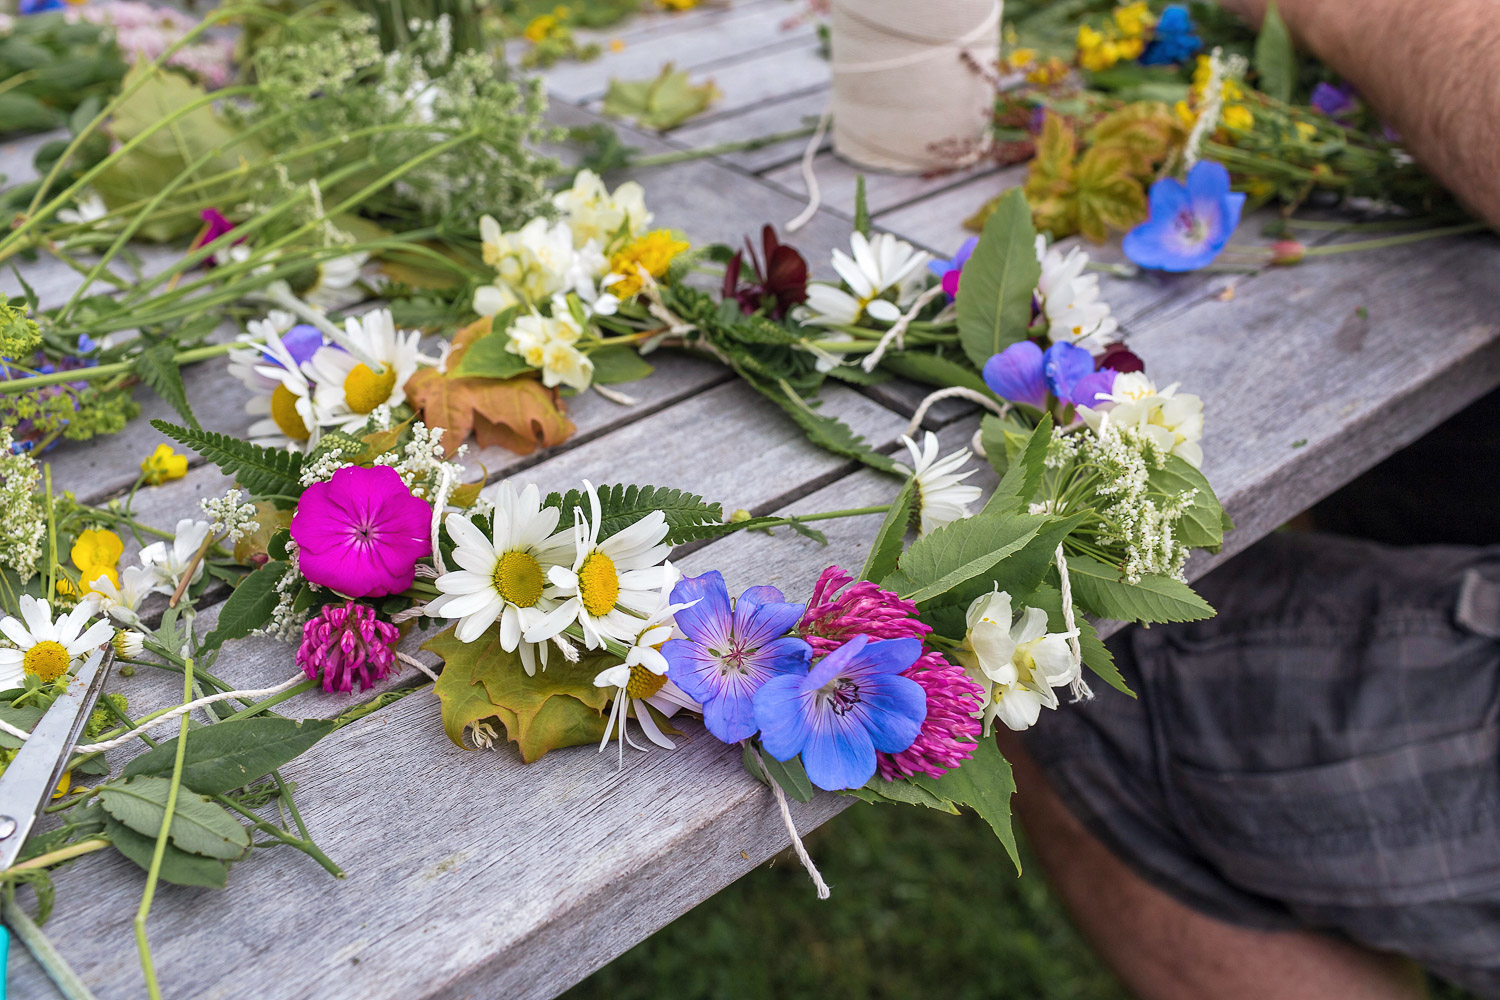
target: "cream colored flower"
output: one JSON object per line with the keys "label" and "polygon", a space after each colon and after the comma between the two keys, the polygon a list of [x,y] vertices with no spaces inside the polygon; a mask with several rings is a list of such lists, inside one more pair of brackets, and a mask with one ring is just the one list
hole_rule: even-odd
{"label": "cream colored flower", "polygon": [[1078,407],[1078,413],[1096,433],[1106,418],[1113,426],[1133,428],[1147,436],[1165,452],[1177,455],[1196,468],[1201,467],[1203,452],[1199,442],[1204,431],[1202,398],[1194,394],[1177,394],[1177,382],[1160,391],[1144,373],[1133,372],[1117,375],[1111,393],[1099,397],[1110,401],[1098,407]]}
{"label": "cream colored flower", "polygon": [[591,383],[594,367],[588,357],[575,346],[583,332],[563,302],[554,301],[552,316],[544,316],[534,310],[517,318],[510,328],[510,339],[506,346],[509,352],[519,355],[529,365],[542,371],[544,386],[553,387],[563,383],[578,391],[586,390]]}
{"label": "cream colored flower", "polygon": [[582,248],[591,241],[598,247],[608,247],[621,234],[627,240],[638,236],[648,228],[653,216],[646,208],[643,187],[635,181],[624,182],[611,194],[597,174],[590,170],[580,170],[572,187],[555,195],[552,203],[562,212],[572,234],[575,247]]}
{"label": "cream colored flower", "polygon": [[1054,688],[1068,686],[1077,679],[1079,670],[1067,641],[1078,632],[1048,633],[1047,613],[1037,608],[1022,608],[1020,620],[1013,622],[1011,595],[998,589],[973,601],[967,613],[968,630],[963,646],[954,654],[972,679],[987,689],[983,715],[987,735],[996,716],[1011,730],[1021,731],[1035,724],[1042,708],[1056,709],[1059,703]]}

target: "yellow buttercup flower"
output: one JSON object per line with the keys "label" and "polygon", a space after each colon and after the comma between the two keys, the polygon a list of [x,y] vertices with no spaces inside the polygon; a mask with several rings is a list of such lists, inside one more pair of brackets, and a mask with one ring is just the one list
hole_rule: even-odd
{"label": "yellow buttercup flower", "polygon": [[641,274],[642,269],[653,278],[662,278],[674,258],[689,248],[689,243],[675,239],[670,230],[654,230],[627,244],[610,258],[610,271],[619,276],[619,280],[609,286],[608,290],[619,298],[624,299],[638,294],[645,284]]}
{"label": "yellow buttercup flower", "polygon": [[1222,113],[1223,124],[1230,128],[1238,130],[1250,130],[1254,124],[1254,118],[1252,112],[1245,105],[1234,104],[1225,106]]}
{"label": "yellow buttercup flower", "polygon": [[82,570],[107,566],[113,568],[117,563],[123,552],[123,542],[117,534],[107,529],[90,529],[80,533],[72,546],[70,557],[75,567]]}
{"label": "yellow buttercup flower", "polygon": [[1038,66],[1027,74],[1027,79],[1030,83],[1041,86],[1047,86],[1064,80],[1068,75],[1069,67],[1063,60],[1053,57]]}
{"label": "yellow buttercup flower", "polygon": [[678,11],[684,11],[692,9],[698,5],[701,0],[657,0],[657,5],[663,9]]}
{"label": "yellow buttercup flower", "polygon": [[151,455],[146,458],[140,465],[146,483],[155,486],[168,481],[182,478],[186,475],[188,462],[186,456],[176,453],[168,444],[159,444]]}
{"label": "yellow buttercup flower", "polygon": [[1036,59],[1036,53],[1034,49],[1026,48],[1019,48],[1012,51],[1008,59],[1009,65],[1014,69],[1022,69],[1033,64]]}
{"label": "yellow buttercup flower", "polygon": [[544,14],[536,17],[526,25],[523,31],[523,37],[528,41],[534,44],[538,44],[548,38],[559,25],[559,18],[554,14]]}
{"label": "yellow buttercup flower", "polygon": [[1113,18],[1116,25],[1127,38],[1137,39],[1144,35],[1155,24],[1155,20],[1145,0],[1138,1],[1116,8],[1113,12]]}

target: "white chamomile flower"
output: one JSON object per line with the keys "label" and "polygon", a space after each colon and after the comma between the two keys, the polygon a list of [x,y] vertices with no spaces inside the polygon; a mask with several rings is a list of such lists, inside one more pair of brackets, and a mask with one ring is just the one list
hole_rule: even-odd
{"label": "white chamomile flower", "polygon": [[346,431],[355,431],[367,422],[370,413],[383,404],[394,408],[405,402],[404,386],[420,365],[428,362],[419,351],[420,331],[397,331],[390,310],[378,309],[346,320],[346,338],[356,350],[382,367],[378,373],[350,352],[335,346],[319,348],[303,370],[315,384],[313,400],[319,423]]}
{"label": "white chamomile flower", "polygon": [[107,621],[95,621],[86,628],[85,623],[94,613],[93,602],[86,601],[54,621],[50,603],[22,594],[19,604],[21,619],[9,616],[0,620],[0,631],[16,648],[0,648],[0,689],[18,687],[27,672],[46,682],[55,681],[72,669],[81,658],[112,637],[113,629]]}
{"label": "white chamomile flower", "polygon": [[428,605],[430,615],[457,620],[455,637],[466,643],[475,641],[498,620],[501,647],[508,652],[518,651],[528,675],[547,665],[547,642],[559,634],[568,622],[549,629],[543,619],[559,605],[558,590],[546,584],[549,570],[565,563],[574,552],[575,544],[571,530],[556,531],[560,511],[542,507],[539,488],[531,483],[518,493],[509,480],[483,490],[481,497],[492,505],[492,529],[488,538],[467,516],[451,515],[445,521],[455,545],[452,559],[461,569],[443,574],[434,582],[441,595]]}
{"label": "white chamomile flower", "polygon": [[1098,274],[1086,273],[1090,255],[1076,246],[1065,255],[1055,246],[1048,247],[1044,236],[1038,235],[1035,246],[1041,269],[1037,290],[1048,325],[1048,337],[1054,343],[1070,343],[1098,354],[1114,339],[1119,326],[1107,303],[1099,299]]}
{"label": "white chamomile flower", "polygon": [[74,208],[59,210],[56,214],[59,221],[64,223],[78,225],[95,222],[108,214],[108,209],[102,198],[97,193],[91,192],[78,200]]}
{"label": "white chamomile flower", "polygon": [[139,659],[144,651],[144,635],[136,631],[122,629],[116,631],[111,641],[117,655],[128,660]]}
{"label": "white chamomile flower", "polygon": [[1013,622],[1011,595],[998,589],[979,597],[970,606],[967,613],[968,630],[963,646],[954,654],[973,679],[988,691],[983,713],[987,736],[996,716],[1011,730],[1022,731],[1037,723],[1042,708],[1056,709],[1059,702],[1054,688],[1069,686],[1078,679],[1079,669],[1067,640],[1078,635],[1077,631],[1049,634],[1047,613],[1037,608],[1022,608],[1020,620]]}
{"label": "white chamomile flower", "polygon": [[243,339],[244,346],[229,351],[229,370],[252,394],[245,404],[247,414],[259,418],[250,425],[248,434],[250,442],[269,447],[281,447],[299,450],[315,446],[320,433],[314,405],[312,384],[281,337],[294,325],[290,314],[274,311],[264,320],[254,320],[247,324],[248,335]]}
{"label": "white chamomile flower", "polygon": [[625,742],[639,750],[650,749],[637,745],[628,735],[626,721],[633,713],[648,741],[666,749],[676,748],[674,742],[662,732],[650,709],[654,709],[669,718],[681,709],[701,711],[701,706],[667,678],[668,663],[659,648],[677,634],[672,620],[676,613],[696,603],[671,604],[669,594],[681,575],[668,563],[663,566],[666,575],[659,595],[657,608],[638,624],[639,631],[623,662],[602,670],[594,679],[595,687],[615,689],[610,713],[599,748],[602,753],[617,728],[622,761]]}
{"label": "white chamomile flower", "polygon": [[[856,323],[864,316],[886,323],[895,322],[902,315],[902,306],[909,303],[919,292],[924,279],[924,267],[931,255],[889,234],[881,233],[867,239],[863,234],[856,232],[851,235],[852,257],[839,250],[833,252],[832,265],[850,291],[829,284],[813,283],[808,285],[807,305],[813,315],[810,322],[823,325],[844,325]],[[885,296],[894,291],[894,302]]]}
{"label": "white chamomile flower", "polygon": [[896,467],[906,474],[915,476],[916,486],[914,502],[919,516],[919,534],[924,535],[951,522],[971,516],[969,506],[980,498],[982,491],[978,487],[962,483],[977,470],[959,471],[970,459],[972,453],[966,448],[940,459],[938,436],[928,431],[921,448],[908,436],[901,439],[913,458],[912,469],[898,463]]}
{"label": "white chamomile flower", "polygon": [[368,252],[360,251],[356,253],[320,260],[317,265],[317,273],[312,285],[302,293],[302,299],[325,312],[353,305],[365,299],[367,295],[358,285],[362,270],[369,258]]}
{"label": "white chamomile flower", "polygon": [[590,170],[580,170],[571,188],[558,192],[553,199],[554,206],[561,211],[572,233],[575,246],[580,248],[591,241],[606,247],[621,231],[627,239],[635,237],[647,229],[654,216],[646,210],[643,187],[635,181],[624,182],[611,194],[597,174]]}
{"label": "white chamomile flower", "polygon": [[139,607],[158,582],[155,572],[145,566],[128,566],[120,574],[120,581],[117,586],[107,575],[102,575],[91,581],[86,581],[97,611],[124,625],[135,626],[140,623]]}
{"label": "white chamomile flower", "polygon": [[[178,521],[174,538],[170,545],[164,541],[157,541],[143,548],[139,555],[140,562],[154,577],[153,592],[170,595],[175,592],[189,564],[210,534],[212,530],[209,522],[186,518]],[[204,573],[203,560],[199,560],[189,583],[196,583]]]}
{"label": "white chamomile flower", "polygon": [[1164,451],[1178,456],[1196,468],[1201,467],[1203,452],[1200,443],[1203,432],[1202,398],[1194,394],[1177,394],[1177,382],[1159,391],[1150,378],[1140,371],[1118,374],[1110,393],[1100,395],[1099,399],[1109,401],[1097,408],[1079,407],[1077,412],[1097,434],[1105,419],[1118,428],[1132,428],[1148,437]]}
{"label": "white chamomile flower", "polygon": [[528,638],[559,632],[575,621],[579,622],[588,648],[601,648],[607,639],[632,643],[637,637],[641,618],[656,609],[658,592],[667,574],[662,565],[672,547],[664,542],[668,529],[664,514],[656,510],[601,542],[602,510],[595,486],[585,480],[584,489],[590,512],[586,518],[580,513],[574,527],[575,556],[571,567],[555,566],[549,572],[549,579],[564,602],[537,628],[528,632]]}

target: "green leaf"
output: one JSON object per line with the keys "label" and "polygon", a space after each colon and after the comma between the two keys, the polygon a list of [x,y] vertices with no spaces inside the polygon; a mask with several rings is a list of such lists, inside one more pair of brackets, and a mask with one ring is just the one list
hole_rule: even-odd
{"label": "green leaf", "polygon": [[506,317],[512,315],[513,310],[506,310],[491,325],[491,332],[481,337],[465,348],[458,364],[451,374],[455,377],[475,377],[501,379],[510,378],[533,370],[520,355],[511,352],[507,349],[510,339]]}
{"label": "green leaf", "polygon": [[[251,717],[224,722],[192,730],[186,747],[182,777],[183,785],[202,795],[222,794],[241,787],[298,757],[335,728],[333,721]],[[177,742],[175,737],[132,759],[122,771],[121,777],[127,779],[140,776],[170,777],[174,766]]]}
{"label": "green leaf", "polygon": [[837,454],[856,459],[878,470],[890,473],[898,472],[893,459],[872,449],[861,435],[837,418],[819,413],[784,380],[769,383],[752,377],[747,379],[748,384],[783,409],[804,431],[812,443]]}
{"label": "green leaf", "polygon": [[[673,545],[726,533],[725,528],[752,527],[756,525],[725,525],[721,504],[706,502],[701,496],[664,487],[617,484],[597,487],[601,514],[600,540],[613,536],[654,511],[662,511],[668,525],[667,542]],[[572,525],[576,511],[591,517],[589,504],[580,490],[571,490],[566,494],[550,494],[543,506],[557,506],[560,512],[559,524]]]}
{"label": "green leaf", "polygon": [[1150,623],[1168,623],[1201,620],[1214,616],[1215,610],[1186,584],[1172,578],[1158,575],[1144,576],[1138,584],[1129,584],[1122,579],[1118,570],[1085,556],[1069,555],[1068,560],[1071,587],[1076,603],[1095,617],[1131,622]]}
{"label": "green leaf", "polygon": [[1035,230],[1027,201],[1021,189],[1011,189],[1001,199],[985,223],[980,239],[964,269],[962,292],[957,299],[957,315],[960,343],[976,369],[981,369],[991,357],[1024,338],[1031,319],[1032,296],[1041,272],[1035,249]]}
{"label": "green leaf", "polygon": [[939,387],[960,386],[989,395],[993,395],[978,374],[971,368],[947,357],[918,351],[888,351],[881,360],[880,367],[904,378]]}
{"label": "green leaf", "polygon": [[884,579],[896,569],[903,549],[905,537],[911,522],[912,507],[916,492],[915,479],[908,479],[893,502],[874,538],[865,564],[858,579],[876,582]]}
{"label": "green leaf", "polygon": [[594,365],[593,382],[597,384],[612,384],[638,381],[647,377],[654,371],[654,367],[648,362],[634,349],[625,345],[600,348],[588,354]]}
{"label": "green leaf", "polygon": [[1005,425],[998,416],[986,415],[981,422],[981,440],[987,456],[1002,478],[995,491],[984,507],[985,511],[1020,513],[1026,511],[1039,490],[1045,469],[1046,452],[1052,437],[1052,419],[1050,414],[1044,414],[1040,422],[1027,439],[1016,461],[1007,461],[1003,467],[996,462],[1005,455],[1004,445]]}
{"label": "green leaf", "polygon": [[656,78],[631,81],[611,79],[602,110],[605,115],[630,119],[647,128],[667,130],[702,112],[722,94],[711,80],[700,85],[693,85],[685,71],[676,71],[672,63],[666,63]]}
{"label": "green leaf", "polygon": [[248,636],[268,623],[280,598],[277,588],[288,567],[280,562],[268,562],[245,577],[231,593],[221,609],[216,626],[204,639],[203,646],[205,650],[217,649],[223,642]]}
{"label": "green leaf", "polygon": [[759,755],[759,762],[788,796],[797,801],[805,803],[811,801],[815,790],[798,756],[784,762],[776,760],[762,749]]}
{"label": "green leaf", "polygon": [[[159,874],[165,881],[180,885],[223,889],[227,886],[228,864],[221,860],[188,853],[168,843],[165,848]],[[138,832],[111,817],[107,817],[104,832],[116,849],[143,870],[149,871],[153,860],[156,838]]]}
{"label": "green leaf", "polygon": [[1201,471],[1177,455],[1168,455],[1163,468],[1151,471],[1148,481],[1153,491],[1168,494],[1178,494],[1191,490],[1197,491],[1191,504],[1175,527],[1176,538],[1189,546],[1217,552],[1222,545],[1225,527],[1225,516],[1211,485]]}
{"label": "green leaf", "polygon": [[1266,94],[1284,103],[1290,103],[1297,74],[1296,56],[1289,31],[1278,10],[1275,0],[1271,0],[1267,7],[1261,28],[1254,47],[1254,66],[1258,74],[1258,87]]}
{"label": "green leaf", "polygon": [[[245,828],[220,806],[187,790],[179,790],[169,834],[171,842],[188,853],[227,860],[240,857],[250,845],[250,838]],[[155,839],[161,828],[170,787],[170,779],[151,776],[137,778],[125,784],[112,783],[98,789],[102,807],[118,821],[136,832]]]}
{"label": "green leaf", "polygon": [[172,406],[181,417],[195,430],[202,430],[188,402],[179,367],[175,359],[175,345],[165,340],[148,348],[136,356],[132,364],[132,369],[139,378]]}
{"label": "green leaf", "polygon": [[952,801],[937,795],[923,787],[908,780],[886,781],[877,774],[864,787],[847,790],[843,793],[873,804],[904,804],[922,806],[955,815],[960,811]]}
{"label": "green leaf", "polygon": [[853,230],[868,238],[871,230],[865,178],[862,172],[856,175],[855,204]]}
{"label": "green leaf", "polygon": [[1048,517],[999,513],[981,514],[949,524],[915,541],[900,558],[897,570],[884,580],[881,586],[919,604],[942,596],[957,587],[989,571],[999,562],[1025,546],[1050,521]]}
{"label": "green leaf", "polygon": [[304,457],[299,453],[263,447],[228,435],[177,426],[159,419],[150,421],[154,428],[195,451],[218,466],[225,474],[233,476],[240,486],[255,496],[271,495],[300,496],[304,488],[299,481]]}
{"label": "green leaf", "polygon": [[[8,704],[0,704],[0,720],[29,733],[33,730],[44,714],[44,708],[32,705],[17,706]],[[0,730],[0,748],[16,750],[24,744],[20,739]]]}
{"label": "green leaf", "polygon": [[936,780],[926,775],[918,775],[908,780],[940,798],[972,809],[988,823],[1013,860],[1019,875],[1021,865],[1010,821],[1010,800],[1015,788],[1010,766],[992,739],[981,739],[976,746],[973,758]]}

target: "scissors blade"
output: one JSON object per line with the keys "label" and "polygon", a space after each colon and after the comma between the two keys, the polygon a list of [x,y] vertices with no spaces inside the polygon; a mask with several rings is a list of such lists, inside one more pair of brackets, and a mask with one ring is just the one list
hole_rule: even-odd
{"label": "scissors blade", "polygon": [[37,818],[59,781],[105,682],[113,659],[113,647],[107,645],[93,652],[37,725],[0,778],[0,872],[14,864]]}

